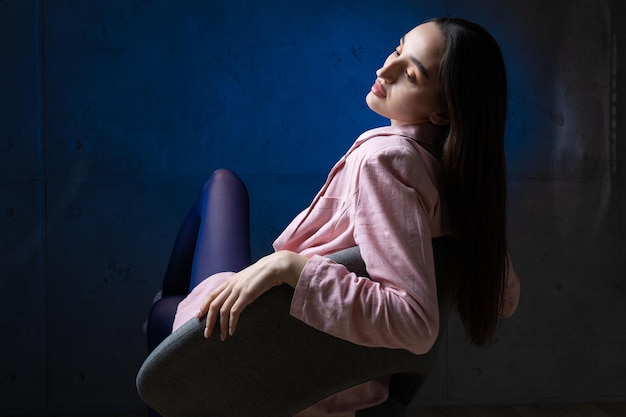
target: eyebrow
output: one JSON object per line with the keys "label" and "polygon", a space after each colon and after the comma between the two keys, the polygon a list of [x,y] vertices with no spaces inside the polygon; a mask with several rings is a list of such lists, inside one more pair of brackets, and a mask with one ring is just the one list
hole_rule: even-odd
{"label": "eyebrow", "polygon": [[[411,55],[410,54],[409,58],[422,74],[428,79],[430,78],[428,72],[425,67],[418,59]],[[400,40],[400,45],[404,44],[405,35]]]}

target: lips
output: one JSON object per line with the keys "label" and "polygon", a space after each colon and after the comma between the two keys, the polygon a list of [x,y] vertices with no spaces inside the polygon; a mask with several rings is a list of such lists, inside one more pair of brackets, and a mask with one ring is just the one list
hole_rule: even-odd
{"label": "lips", "polygon": [[375,82],[373,86],[371,87],[371,91],[374,95],[378,97],[385,98],[387,94],[384,88],[379,82]]}

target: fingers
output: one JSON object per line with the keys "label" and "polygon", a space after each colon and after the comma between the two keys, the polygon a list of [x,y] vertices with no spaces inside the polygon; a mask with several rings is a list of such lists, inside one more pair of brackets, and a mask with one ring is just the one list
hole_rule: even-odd
{"label": "fingers", "polygon": [[220,336],[221,341],[225,340],[227,336],[234,334],[241,312],[247,304],[237,289],[235,285],[224,285],[217,288],[216,290],[208,299],[198,312],[197,316],[200,320],[206,313],[206,324],[204,332],[204,337],[209,338],[219,320]]}
{"label": "fingers", "polygon": [[224,282],[214,290],[209,295],[206,300],[201,306],[198,311],[196,315],[196,319],[201,319],[208,314],[210,306],[219,295],[227,288],[228,282]]}
{"label": "fingers", "polygon": [[240,292],[232,291],[220,309],[220,331],[221,341],[225,340],[227,336],[233,336],[236,330],[240,315],[247,304],[247,302]]}
{"label": "fingers", "polygon": [[197,319],[202,320],[206,315],[206,323],[204,333],[204,338],[209,338],[220,315],[220,310],[225,300],[228,296],[230,292],[227,286],[225,283],[214,290],[209,296],[205,302],[200,308],[196,316]]}
{"label": "fingers", "polygon": [[261,295],[273,287],[281,284],[286,281],[282,278],[287,270],[292,272],[290,268],[284,267],[291,264],[285,262],[285,252],[263,258],[258,262],[232,276],[213,291],[199,310],[196,317],[201,320],[206,313],[206,324],[204,334],[206,338],[210,337],[215,327],[219,323],[221,340],[225,340],[227,336],[235,333],[241,312],[251,303]]}
{"label": "fingers", "polygon": [[233,336],[236,330],[240,315],[243,310],[247,305],[242,298],[238,298],[235,302],[230,309],[229,324],[229,336]]}
{"label": "fingers", "polygon": [[220,337],[223,342],[226,338],[228,333],[229,327],[230,306],[229,304],[230,296],[225,303],[224,303],[220,309]]}

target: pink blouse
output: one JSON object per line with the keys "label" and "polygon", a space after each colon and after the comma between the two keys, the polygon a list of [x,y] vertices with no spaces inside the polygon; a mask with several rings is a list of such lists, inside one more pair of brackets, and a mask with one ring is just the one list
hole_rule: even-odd
{"label": "pink blouse", "polygon": [[[417,355],[428,352],[438,335],[439,319],[434,266],[431,239],[451,234],[445,204],[438,191],[442,188],[440,163],[429,151],[440,133],[439,128],[428,124],[383,127],[364,132],[332,169],[326,182],[309,207],[297,216],[274,243],[275,250],[291,250],[310,258],[300,276],[291,305],[290,314],[317,329],[360,345],[405,349]],[[353,416],[355,410],[370,407],[386,400],[388,393],[388,380],[384,378],[365,383],[336,394],[299,413],[297,417],[316,416]],[[323,256],[355,245],[359,246],[371,279],[360,277]],[[518,277],[510,266],[502,317],[508,317],[516,310],[520,290]],[[179,307],[174,329],[196,314],[196,305],[185,308],[186,300]],[[214,288],[228,276],[223,274],[223,279],[208,279],[199,285]]]}

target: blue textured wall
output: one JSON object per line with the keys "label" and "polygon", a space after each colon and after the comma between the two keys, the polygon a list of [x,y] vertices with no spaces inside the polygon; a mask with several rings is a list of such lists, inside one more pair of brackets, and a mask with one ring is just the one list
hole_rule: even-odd
{"label": "blue textured wall", "polygon": [[619,48],[625,33],[616,22],[624,6],[608,1],[514,1],[476,0],[470,7],[463,1],[380,1],[128,0],[0,0],[0,377],[0,414],[31,413],[142,409],[134,388],[134,376],[146,352],[142,326],[159,285],[178,226],[201,185],[215,168],[228,167],[237,171],[251,189],[253,256],[270,252],[270,243],[291,218],[308,203],[333,164],[361,131],[386,122],[366,109],[364,98],[380,65],[401,35],[425,18],[456,13],[485,24],[500,41],[509,70],[511,105],[507,139],[510,180],[511,251],[523,281],[523,297],[517,316],[501,325],[498,344],[486,352],[468,347],[455,319],[436,370],[420,399],[425,403],[626,400],[626,337],[624,214],[624,147],[618,141],[626,132],[619,120],[626,113],[619,81],[626,80]]}

